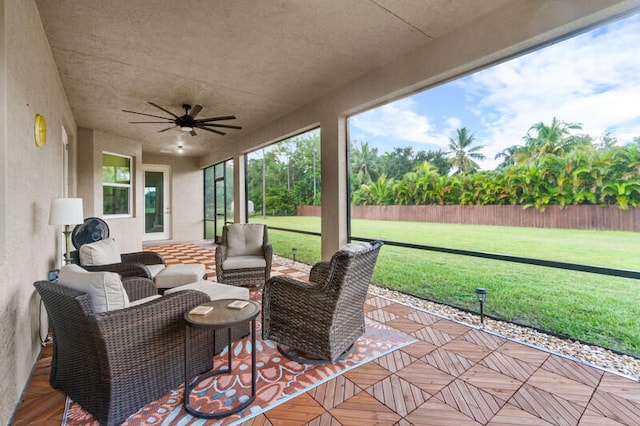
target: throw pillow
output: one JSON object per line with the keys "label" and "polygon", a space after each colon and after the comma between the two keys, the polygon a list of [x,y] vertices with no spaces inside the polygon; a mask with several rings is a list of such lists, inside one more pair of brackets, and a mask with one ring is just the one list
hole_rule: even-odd
{"label": "throw pillow", "polygon": [[117,263],[121,263],[121,256],[114,237],[109,238],[92,243],[82,245],[79,250],[80,264],[86,266],[97,266]]}
{"label": "throw pillow", "polygon": [[89,272],[77,265],[69,264],[61,268],[58,282],[62,285],[86,293],[90,296],[95,313],[99,313],[129,307],[129,298],[124,288],[119,274],[112,272]]}

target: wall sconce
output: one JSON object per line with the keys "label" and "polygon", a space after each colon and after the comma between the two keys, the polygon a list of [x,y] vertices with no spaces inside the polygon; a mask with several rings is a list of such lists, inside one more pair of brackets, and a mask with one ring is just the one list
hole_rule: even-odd
{"label": "wall sconce", "polygon": [[296,257],[298,250],[298,249],[294,247],[290,250],[292,251],[292,255],[294,263],[295,263],[296,259]]}
{"label": "wall sconce", "polygon": [[49,225],[64,225],[64,233],[66,241],[65,265],[71,263],[70,252],[70,236],[71,232],[70,225],[82,224],[84,220],[82,198],[52,198],[51,202],[49,220]]}
{"label": "wall sconce", "polygon": [[488,290],[484,288],[475,288],[475,293],[480,304],[480,314],[481,324],[483,328],[484,326],[483,313],[483,305],[488,293]]}

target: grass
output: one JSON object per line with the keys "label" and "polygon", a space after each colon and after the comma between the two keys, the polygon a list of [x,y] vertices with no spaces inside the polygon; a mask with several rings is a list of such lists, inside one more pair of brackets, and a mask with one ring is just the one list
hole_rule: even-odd
{"label": "grass", "polygon": [[[431,300],[477,311],[479,307],[474,292],[475,287],[485,287],[490,291],[484,310],[489,315],[634,355],[640,355],[640,281],[564,270],[388,246],[381,251],[373,279],[374,283]],[[640,258],[637,254],[640,238],[637,233],[624,232],[526,228],[385,221],[353,220],[352,235],[439,246],[450,247],[636,270],[640,269]],[[297,260],[311,265],[320,259],[320,238],[270,229],[269,237],[277,254],[291,258],[291,247],[298,248]],[[320,219],[316,217],[267,217],[265,221],[269,226],[320,232]],[[252,218],[250,222],[263,222],[262,218]]]}

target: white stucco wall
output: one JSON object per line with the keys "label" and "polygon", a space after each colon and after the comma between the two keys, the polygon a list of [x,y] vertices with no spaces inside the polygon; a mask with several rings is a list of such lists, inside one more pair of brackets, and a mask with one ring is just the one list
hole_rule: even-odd
{"label": "white stucco wall", "polygon": [[[81,128],[78,133],[79,151],[79,175],[78,196],[83,198],[84,217],[99,217],[105,220],[109,227],[111,236],[115,238],[118,246],[122,253],[140,251],[142,247],[142,238],[144,230],[144,200],[142,162],[142,143],[134,140],[117,136],[99,131]],[[103,153],[109,153],[128,156],[132,157],[133,176],[131,200],[131,217],[103,217],[102,169],[102,159]]]}
{"label": "white stucco wall", "polygon": [[[46,332],[47,323],[39,324],[40,304],[32,282],[46,278],[48,271],[57,265],[59,239],[63,237],[60,227],[50,226],[48,222],[50,199],[62,195],[62,125],[75,141],[76,128],[35,4],[30,0],[0,0],[2,24],[0,28],[0,66],[3,70],[0,82],[0,160],[2,164],[0,199],[2,210],[0,214],[0,243],[3,247],[0,252],[0,367],[2,378],[0,382],[0,423],[7,425],[14,411],[40,351],[40,327]],[[39,149],[34,142],[34,117],[37,112],[47,120],[47,144]]]}

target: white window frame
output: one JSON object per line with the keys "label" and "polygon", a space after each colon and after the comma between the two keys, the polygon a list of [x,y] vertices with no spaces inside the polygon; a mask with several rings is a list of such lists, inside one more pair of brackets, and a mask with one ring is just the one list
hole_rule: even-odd
{"label": "white window frame", "polygon": [[[107,155],[128,159],[129,163],[130,177],[128,184],[118,183],[108,183],[102,180],[102,189],[103,187],[102,196],[103,205],[102,207],[103,217],[114,218],[127,218],[132,217],[132,193],[134,174],[133,165],[134,165],[132,156],[125,155],[111,152],[103,151],[102,154],[102,164],[104,168],[104,156]],[[119,188],[128,188],[127,195],[127,213],[109,214],[105,213],[104,204],[104,187]]]}

